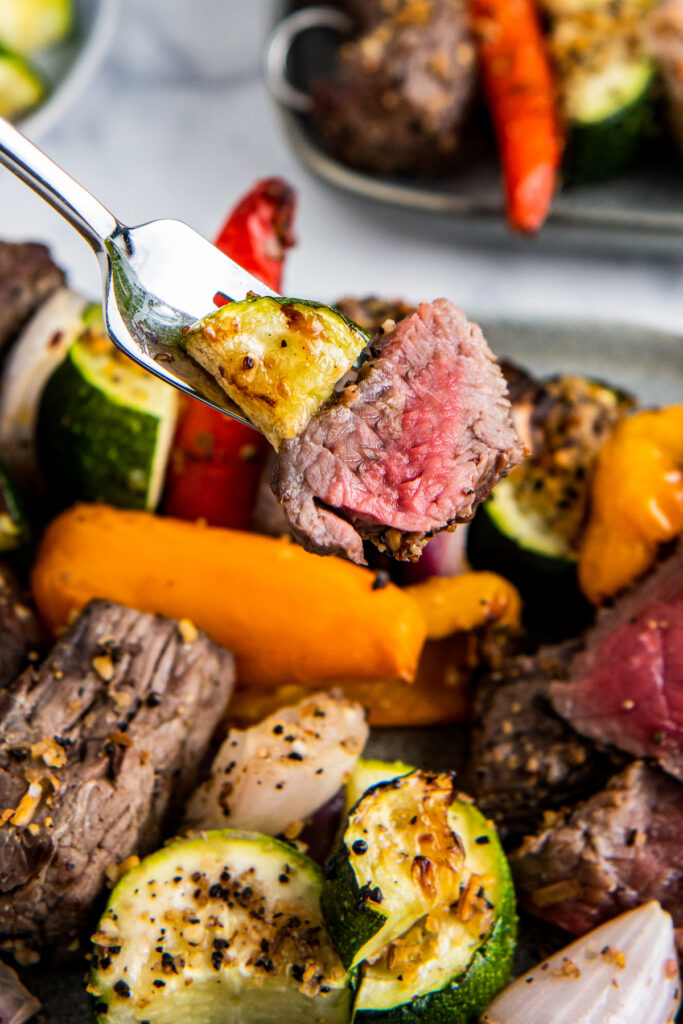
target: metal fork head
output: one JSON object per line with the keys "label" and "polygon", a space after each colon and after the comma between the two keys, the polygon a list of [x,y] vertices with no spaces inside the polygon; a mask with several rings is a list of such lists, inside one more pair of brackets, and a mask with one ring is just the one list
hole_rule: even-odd
{"label": "metal fork head", "polygon": [[243,299],[251,291],[264,295],[276,294],[234,262],[186,224],[173,220],[158,220],[132,228],[122,228],[105,240],[105,251],[101,258],[105,291],[104,313],[108,331],[115,344],[145,369],[188,394],[245,423],[250,422],[210,376],[184,353],[182,346],[183,331],[216,308],[215,298],[221,295],[233,300]]}

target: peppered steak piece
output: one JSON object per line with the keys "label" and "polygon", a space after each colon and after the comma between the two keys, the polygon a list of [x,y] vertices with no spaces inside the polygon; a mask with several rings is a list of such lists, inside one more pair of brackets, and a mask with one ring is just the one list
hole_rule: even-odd
{"label": "peppered steak piece", "polygon": [[550,694],[554,708],[581,734],[616,746],[634,755],[655,757],[665,770],[683,780],[683,549],[682,545],[644,582],[623,596],[612,609],[602,612],[595,627],[587,634],[585,651],[576,657],[567,682],[557,681],[551,685]]}
{"label": "peppered steak piece", "polygon": [[28,604],[16,578],[9,568],[0,563],[0,690],[14,679],[25,667],[29,659],[29,655],[39,650],[42,640],[41,630],[33,610]]}
{"label": "peppered steak piece", "polygon": [[599,790],[624,762],[623,754],[597,745],[581,736],[553,711],[549,699],[550,681],[566,675],[580,641],[573,641],[557,647],[545,649],[533,656],[522,655],[510,660],[480,681],[477,687],[472,718],[472,743],[465,784],[486,816],[494,820],[502,836],[510,842],[539,829],[545,812],[573,803]]}
{"label": "peppered steak piece", "polygon": [[334,303],[334,307],[359,326],[368,334],[373,335],[389,320],[397,322],[414,312],[415,308],[401,299],[384,299],[377,296],[371,295],[364,298],[349,296],[341,298]]}
{"label": "peppered steak piece", "polygon": [[433,172],[454,164],[460,140],[461,127],[474,92],[476,65],[465,0],[396,0],[391,4],[354,0],[351,5],[359,16],[361,34],[340,47],[336,69],[328,78],[313,85],[313,113],[326,140],[341,160],[354,166],[382,174],[401,172]]}
{"label": "peppered steak piece", "polygon": [[91,602],[38,671],[29,669],[0,696],[0,936],[34,945],[51,944],[59,956],[70,946],[104,885],[106,868],[135,853],[145,853],[157,846],[170,816],[181,814],[183,800],[196,784],[198,767],[226,707],[233,685],[233,657],[190,627],[102,601]]}
{"label": "peppered steak piece", "polygon": [[323,554],[342,554],[363,565],[363,537],[399,559],[415,559],[429,536],[456,523],[468,521],[499,478],[522,458],[523,450],[512,425],[504,378],[478,326],[469,322],[458,308],[444,298],[420,306],[392,331],[375,339],[370,359],[359,370],[357,380],[340,389],[335,401],[317,412],[299,436],[285,442],[280,449],[273,480],[273,490],[284,507],[296,538],[308,549]]}
{"label": "peppered steak piece", "polygon": [[64,273],[54,264],[46,247],[40,244],[0,242],[0,350],[16,335],[35,310],[55,291],[65,282]]}
{"label": "peppered steak piece", "polygon": [[673,917],[679,950],[683,951],[683,784],[641,761],[636,761],[612,778],[604,789],[565,815],[558,815],[554,824],[536,836],[528,838],[510,859],[520,902],[532,913],[575,934],[582,934],[623,911],[651,900],[658,900]]}

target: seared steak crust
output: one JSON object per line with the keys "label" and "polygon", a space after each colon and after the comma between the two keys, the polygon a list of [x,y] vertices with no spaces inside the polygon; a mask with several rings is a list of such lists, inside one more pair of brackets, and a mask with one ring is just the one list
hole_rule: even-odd
{"label": "seared steak crust", "polygon": [[658,900],[673,917],[679,949],[683,949],[683,784],[643,762],[634,762],[613,778],[603,790],[572,811],[558,817],[553,825],[525,842],[512,856],[511,862],[520,901],[532,913],[575,934],[583,934],[609,918],[649,900]]}
{"label": "seared steak crust", "polygon": [[504,839],[518,839],[540,827],[545,811],[558,809],[598,790],[624,762],[623,756],[599,747],[578,734],[552,710],[549,699],[550,681],[566,675],[572,657],[578,646],[574,641],[556,648],[544,650],[535,656],[519,656],[483,679],[477,687],[473,716],[472,744],[467,783],[482,811],[495,822]]}
{"label": "seared steak crust", "polygon": [[63,272],[54,264],[46,247],[35,243],[16,243],[0,242],[0,350],[19,332],[32,313],[65,281]]}
{"label": "seared steak crust", "polygon": [[360,369],[357,381],[343,386],[336,400],[314,416],[300,435],[281,445],[272,487],[284,507],[296,538],[308,549],[323,554],[343,554],[362,565],[364,537],[398,558],[414,559],[430,535],[456,523],[468,521],[500,476],[522,459],[523,451],[512,425],[504,378],[478,326],[469,322],[459,309],[443,298],[429,304],[425,303],[373,345],[373,356]]}
{"label": "seared steak crust", "polygon": [[14,574],[7,567],[0,564],[0,689],[12,681],[25,668],[30,654],[38,650],[41,642],[41,632],[34,612],[26,602]]}
{"label": "seared steak crust", "polygon": [[38,671],[30,669],[0,695],[0,935],[59,947],[57,953],[66,951],[102,889],[107,866],[158,846],[169,814],[181,814],[183,800],[195,785],[198,765],[225,710],[233,685],[233,657],[193,630],[183,638],[178,623],[102,601],[92,601]]}

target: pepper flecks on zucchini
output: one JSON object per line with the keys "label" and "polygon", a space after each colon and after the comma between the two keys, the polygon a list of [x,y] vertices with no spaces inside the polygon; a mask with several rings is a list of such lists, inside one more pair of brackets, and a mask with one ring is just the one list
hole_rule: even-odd
{"label": "pepper flecks on zucchini", "polygon": [[185,347],[190,356],[214,377],[217,382],[277,449],[285,439],[296,436],[334,391],[334,386],[351,368],[370,339],[333,307],[287,298],[256,297],[225,305],[201,321],[185,337]]}
{"label": "pepper flecks on zucchini", "polygon": [[488,499],[479,507],[467,535],[467,555],[474,569],[497,571],[516,585],[523,597],[525,625],[557,639],[574,634],[590,621],[591,609],[578,588],[577,571],[579,546],[586,522],[591,481],[597,455],[616,423],[633,407],[632,397],[599,381],[568,374],[545,381],[539,393],[538,406],[531,413],[532,452],[527,460],[496,486]]}
{"label": "pepper flecks on zucchini", "polygon": [[148,373],[120,354],[106,337],[100,324],[99,328],[91,324],[71,346],[64,361],[51,376],[43,392],[38,415],[37,444],[40,464],[55,494],[63,505],[79,500],[101,501],[118,506],[137,509],[154,509],[160,497],[177,417],[178,402],[176,390]]}
{"label": "pepper flecks on zucchini", "polygon": [[451,826],[462,842],[466,854],[459,898],[450,905],[430,913],[389,946],[375,962],[362,965],[354,1012],[354,1024],[422,1024],[426,1021],[465,1024],[475,1019],[509,979],[516,938],[516,914],[514,888],[508,864],[495,831],[468,798],[459,795],[448,810]]}
{"label": "pepper flecks on zucchini", "polygon": [[463,845],[450,827],[448,811],[453,799],[454,779],[449,773],[416,772],[373,786],[351,810],[345,830],[337,842],[326,867],[321,906],[333,941],[347,969],[355,966],[365,959],[372,958],[432,910],[449,904],[459,897],[464,858]]}
{"label": "pepper flecks on zucchini", "polygon": [[344,808],[346,816],[351,809],[365,794],[372,786],[412,773],[416,768],[400,761],[388,762],[377,759],[359,758],[354,767],[346,784],[344,798]]}
{"label": "pepper flecks on zucchini", "polygon": [[597,5],[558,15],[551,26],[550,48],[558,75],[561,107],[567,131],[564,165],[565,177],[572,182],[595,182],[608,179],[628,167],[639,153],[653,119],[653,84],[656,72],[654,64],[643,48],[641,26],[649,5],[642,3],[618,3],[609,5]]}
{"label": "pepper flecks on zucchini", "polygon": [[191,1021],[200,1024],[260,1024],[271,1020],[283,1024],[347,1024],[352,1006],[349,980],[329,940],[319,910],[320,870],[307,857],[285,844],[259,834],[226,830],[211,832],[171,843],[128,872],[115,887],[94,938],[95,952],[88,990],[94,996],[97,1024],[177,1024]]}

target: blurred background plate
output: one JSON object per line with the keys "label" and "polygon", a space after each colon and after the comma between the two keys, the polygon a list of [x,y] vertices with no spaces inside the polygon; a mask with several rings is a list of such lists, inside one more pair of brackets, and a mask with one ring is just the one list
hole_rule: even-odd
{"label": "blurred background plate", "polygon": [[[313,81],[329,73],[341,35],[336,29],[316,28],[298,34],[286,59],[283,47],[272,49],[269,82],[279,108],[287,136],[299,159],[318,177],[346,192],[386,204],[453,218],[478,235],[513,239],[505,227],[500,174],[494,155],[478,154],[448,176],[431,180],[376,176],[349,168],[327,152],[310,117],[290,106],[277,74],[305,94]],[[683,241],[683,161],[672,145],[664,143],[647,156],[647,162],[605,183],[563,189],[554,198],[552,212],[539,237],[543,241],[585,245],[592,249],[616,247],[632,255],[644,249],[680,252]],[[308,6],[319,6],[325,0],[276,0],[274,7],[274,27],[291,14]]]}
{"label": "blurred background plate", "polygon": [[50,91],[44,103],[16,123],[33,140],[49,131],[66,113],[72,104],[84,90],[105,55],[113,37],[120,0],[75,0],[75,27],[69,38],[63,43],[32,59],[49,83]]}

